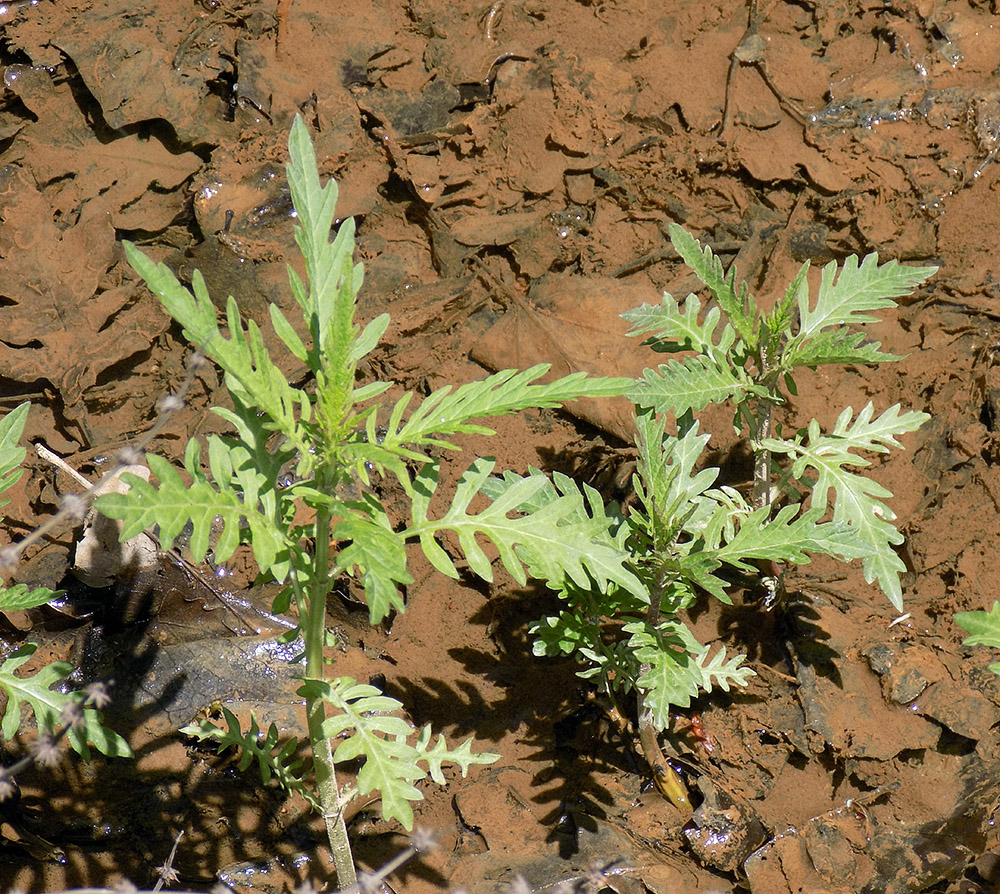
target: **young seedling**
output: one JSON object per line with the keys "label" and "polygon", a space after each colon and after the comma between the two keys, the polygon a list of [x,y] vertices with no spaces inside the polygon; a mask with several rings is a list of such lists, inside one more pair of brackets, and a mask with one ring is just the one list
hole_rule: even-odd
{"label": "young seedling", "polygon": [[[428,776],[443,784],[442,765],[453,764],[465,773],[471,765],[493,762],[498,755],[471,753],[471,740],[452,750],[428,728],[418,733],[398,714],[404,706],[375,688],[347,678],[328,679],[323,657],[327,597],[338,578],[349,574],[362,584],[372,624],[406,608],[399,589],[413,581],[407,570],[406,543],[416,541],[437,570],[456,578],[459,570],[436,538],[452,531],[471,571],[489,581],[492,567],[480,541],[491,541],[503,565],[523,584],[527,570],[559,586],[596,584],[643,597],[642,583],[626,566],[627,557],[609,538],[610,524],[599,501],[586,502],[576,485],[560,479],[558,494],[543,474],[533,471],[475,514],[468,510],[494,471],[494,460],[477,458],[461,478],[450,506],[440,515],[431,511],[438,484],[438,462],[429,453],[458,449],[450,439],[461,433],[493,434],[479,419],[535,408],[556,407],[576,398],[620,394],[632,383],[626,379],[590,379],[579,373],[541,385],[547,366],[500,372],[481,381],[436,390],[419,404],[411,392],[384,408],[375,400],[392,386],[391,382],[356,383],[357,365],[376,345],[390,321],[385,313],[359,329],[355,322],[356,297],[362,284],[362,266],[353,262],[354,223],[346,219],[330,242],[338,188],[333,180],[322,185],[307,128],[298,116],[291,129],[287,175],[297,219],[296,240],[305,260],[306,282],[289,267],[291,293],[302,314],[305,341],[276,305],[270,306],[270,322],[282,343],[312,373],[313,385],[304,391],[292,386],[273,361],[255,321],[243,322],[231,296],[227,306],[228,337],[220,328],[202,276],[195,272],[190,292],[166,269],[126,242],[127,256],[193,345],[222,368],[233,409],[214,408],[236,433],[207,439],[207,469],[198,440],[188,443],[183,462],[187,480],[164,458],[147,456],[156,485],[129,475],[131,492],[99,497],[98,511],[124,522],[123,539],[157,525],[161,544],[169,548],[186,525],[191,524],[190,551],[195,562],[203,560],[215,528],[215,561],[226,562],[240,542],[250,542],[260,572],[288,585],[274,608],[285,612],[294,601],[305,650],[304,681],[299,693],[306,701],[314,780],[310,798],[324,815],[340,888],[354,883],[355,872],[344,820],[344,806],[353,796],[380,790],[382,815],[412,827],[412,802],[423,796],[414,784]],[[205,721],[185,731],[243,749],[244,767],[256,757],[263,777],[302,791],[311,773],[293,758],[296,740],[281,740],[276,728],[263,737],[255,722],[247,732],[229,712],[226,731]],[[394,482],[403,490],[412,509],[409,520],[390,519],[376,488]],[[355,788],[339,788],[335,764],[363,758]]]}
{"label": "young seedling", "polygon": [[[706,593],[728,604],[733,573],[760,577],[768,608],[781,596],[778,575],[761,576],[760,569],[807,563],[814,553],[861,561],[867,582],[876,581],[897,611],[903,606],[899,574],[905,567],[892,547],[902,542],[886,500],[892,493],[857,471],[872,465],[863,453],[885,453],[930,417],[894,406],[875,417],[871,402],[857,414],[845,408],[828,434],[814,421],[790,438],[774,437],[772,415],[795,391],[795,372],[823,364],[878,363],[899,359],[867,341],[860,325],[873,320],[935,271],[935,267],[909,268],[892,261],[880,266],[875,254],[825,266],[815,301],[810,295],[806,263],[770,312],[761,309],[745,284],[737,285],[734,270],[727,275],[718,259],[678,225],[669,230],[673,245],[710,292],[715,304],[707,307],[692,293],[681,305],[668,293],[658,306],[644,305],[622,315],[655,351],[674,355],[667,363],[646,371],[627,393],[636,406],[638,461],[634,478],[635,504],[611,531],[626,566],[643,582],[639,594],[612,581],[609,586],[572,584],[561,591],[568,608],[535,624],[535,654],[549,656],[576,654],[587,666],[579,676],[595,679],[613,701],[622,691],[637,693],[639,739],[659,786],[680,808],[688,808],[685,792],[663,757],[656,735],[667,727],[671,706],[687,707],[698,692],[744,684],[754,672],[722,648],[713,653],[697,641],[680,616]],[[733,409],[734,429],[748,439],[754,458],[754,480],[749,498],[736,488],[715,485],[720,469],[701,467],[710,433],[700,431],[699,413],[708,406],[726,403]],[[510,473],[489,491],[496,498],[520,482]],[[676,432],[667,432],[668,417],[675,418]],[[790,458],[785,466],[776,465],[774,456]]]}

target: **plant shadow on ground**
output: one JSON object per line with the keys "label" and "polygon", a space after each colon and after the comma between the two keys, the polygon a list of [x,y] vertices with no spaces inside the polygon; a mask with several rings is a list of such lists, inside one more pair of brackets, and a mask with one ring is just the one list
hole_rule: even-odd
{"label": "plant shadow on ground", "polygon": [[[181,850],[175,864],[183,883],[196,886],[210,884],[213,876],[205,867],[229,865],[235,861],[260,858],[282,838],[280,815],[285,798],[278,791],[233,784],[234,767],[232,759],[218,759],[219,772],[206,773],[204,760],[194,749],[190,760],[167,717],[172,706],[189,701],[192,670],[164,660],[163,636],[171,637],[171,612],[163,608],[171,593],[180,601],[168,575],[153,586],[148,578],[139,589],[121,587],[105,591],[106,600],[75,637],[74,646],[83,676],[111,680],[111,703],[105,710],[106,721],[133,744],[134,760],[96,761],[89,765],[68,754],[54,770],[35,765],[19,779],[22,789],[50,789],[59,793],[43,801],[36,798],[23,799],[8,821],[65,851],[66,886],[85,887],[105,884],[104,869],[89,863],[86,855],[114,851],[122,874],[140,885],[155,882],[154,866],[163,864],[177,832],[184,828],[189,847]],[[8,871],[41,887],[45,862],[44,844],[29,845],[26,854],[11,847],[0,881]],[[238,837],[219,835],[219,824],[227,825],[233,817],[254,818]],[[206,805],[225,805],[230,787],[239,792],[235,799],[237,813],[215,812]],[[37,878],[24,870],[32,863],[21,860],[28,855],[42,860]],[[47,859],[59,856],[55,849]]]}
{"label": "plant shadow on ground", "polygon": [[[155,867],[164,864],[177,833],[183,829],[185,843],[173,864],[183,885],[197,887],[214,884],[216,868],[287,852],[289,845],[312,850],[319,839],[304,826],[296,829],[283,814],[287,809],[285,797],[278,791],[237,782],[234,766],[206,774],[203,756],[193,753],[191,761],[180,763],[176,736],[169,732],[148,741],[136,751],[137,767],[104,764],[63,766],[54,770],[39,768],[22,775],[21,788],[38,786],[61,793],[44,801],[23,801],[18,815],[13,818],[15,833],[32,832],[67,855],[65,860],[34,838],[25,844],[33,860],[9,846],[0,878],[5,884],[14,872],[19,880],[32,879],[41,890],[48,860],[62,861],[67,887],[101,887],[108,881],[105,870],[91,861],[90,855],[114,852],[119,872],[142,887],[156,881]],[[121,727],[124,733],[146,739],[140,725],[133,730]],[[239,823],[238,835],[232,832],[230,823]]]}
{"label": "plant shadow on ground", "polygon": [[[765,610],[758,599],[748,594],[748,602],[742,603],[739,588],[733,589],[734,605],[720,607],[715,614],[717,636],[731,642],[747,654],[750,661],[773,668],[785,667],[787,673],[794,673],[794,661],[817,667],[817,672],[834,677],[836,673],[835,661],[839,656],[823,642],[830,637],[819,623],[819,616],[806,599],[797,594],[792,583],[792,588],[773,610]],[[690,615],[694,623],[711,610],[710,605],[700,610],[691,610]],[[796,646],[795,656],[790,652],[789,645],[794,642]]]}
{"label": "plant shadow on ground", "polygon": [[604,819],[616,796],[599,780],[612,774],[642,771],[629,742],[623,739],[606,716],[605,709],[586,697],[587,685],[575,675],[578,665],[568,660],[540,660],[533,656],[528,628],[555,599],[540,584],[523,589],[501,591],[470,616],[469,622],[484,629],[493,648],[449,648],[446,653],[474,678],[490,681],[501,695],[487,702],[478,688],[463,679],[452,683],[436,677],[397,677],[388,686],[389,691],[407,704],[417,725],[432,717],[448,716],[452,736],[473,734],[485,742],[499,742],[516,737],[521,758],[532,770],[530,799],[542,808],[539,819],[559,846],[560,853],[566,854],[572,837],[558,830],[574,824],[595,831],[595,819]]}
{"label": "plant shadow on ground", "polygon": [[[225,609],[207,610],[215,593],[178,588],[183,575],[172,562],[163,562],[158,572],[134,589],[125,586],[106,591],[107,598],[73,639],[82,675],[112,680],[112,701],[104,712],[106,722],[133,744],[134,760],[96,760],[89,765],[70,753],[54,769],[35,765],[19,775],[22,790],[59,792],[48,797],[24,796],[0,814],[8,832],[0,874],[0,887],[17,884],[41,890],[51,863],[61,863],[65,887],[101,887],[108,882],[104,861],[113,856],[116,872],[141,887],[152,887],[179,831],[185,832],[173,864],[181,887],[210,888],[222,878],[238,888],[274,878],[279,886],[325,875],[326,848],[322,825],[301,798],[287,796],[274,782],[263,784],[255,767],[241,771],[238,756],[177,736],[177,725],[197,711],[216,713],[212,692],[243,716],[255,709],[264,728],[272,717],[283,730],[299,730],[299,755],[308,757],[301,743],[304,718],[294,696],[296,667],[287,664],[287,650],[258,664],[252,653],[239,650],[249,640],[226,629]],[[364,810],[353,816],[359,864],[373,871],[407,847],[408,836],[382,828],[366,834]],[[445,877],[417,857],[398,874],[431,886],[447,886]],[[341,611],[330,616],[340,630],[368,631],[367,620]],[[284,692],[274,690],[274,669],[284,662]],[[347,762],[343,767],[348,780],[358,769]]]}

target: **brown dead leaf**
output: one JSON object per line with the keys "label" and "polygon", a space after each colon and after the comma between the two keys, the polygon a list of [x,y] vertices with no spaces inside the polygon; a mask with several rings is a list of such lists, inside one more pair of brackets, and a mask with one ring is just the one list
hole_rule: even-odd
{"label": "brown dead leaf", "polygon": [[[162,116],[168,111],[179,138],[186,143],[215,142],[224,130],[216,98],[210,95],[207,81],[228,65],[221,57],[234,23],[221,13],[214,25],[195,3],[161,17],[140,13],[125,0],[115,0],[92,8],[86,18],[69,21],[49,40],[73,60],[81,77],[102,108],[107,125],[117,129]],[[186,45],[191,53],[181,51]]]}
{"label": "brown dead leaf", "polygon": [[19,382],[48,381],[60,392],[67,409],[79,401],[84,391],[96,382],[99,374],[119,361],[149,347],[152,339],[166,328],[166,318],[135,303],[137,289],[106,274],[114,265],[114,230],[106,214],[85,219],[69,230],[61,230],[54,221],[52,206],[25,170],[9,166],[0,184],[0,255],[5,273],[0,287],[3,325],[0,329],[0,375]]}
{"label": "brown dead leaf", "polygon": [[[638,350],[638,340],[627,337],[628,324],[620,319],[620,314],[646,302],[655,303],[658,297],[649,287],[603,277],[585,277],[563,273],[541,278],[534,283],[526,297],[507,294],[505,299],[510,301],[507,314],[473,347],[472,357],[492,369],[526,368],[538,362],[551,363],[551,378],[583,370],[594,375],[621,376],[639,376],[648,360],[645,350]],[[633,436],[632,405],[621,397],[615,400],[579,400],[566,407],[572,413],[628,442]]]}
{"label": "brown dead leaf", "polygon": [[69,83],[54,83],[46,73],[27,68],[14,82],[13,89],[38,120],[22,129],[8,151],[8,159],[29,161],[38,183],[53,184],[48,194],[52,205],[64,215],[82,214],[97,217],[101,213],[109,214],[114,225],[122,229],[140,228],[151,231],[167,226],[182,210],[186,197],[181,191],[169,195],[203,165],[201,159],[193,153],[172,154],[161,142],[131,134],[103,143],[78,107]]}

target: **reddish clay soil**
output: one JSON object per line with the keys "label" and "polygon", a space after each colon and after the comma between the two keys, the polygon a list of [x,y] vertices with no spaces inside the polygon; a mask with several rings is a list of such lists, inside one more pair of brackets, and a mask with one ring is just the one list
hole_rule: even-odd
{"label": "reddish clay soil", "polygon": [[[807,375],[782,424],[831,423],[842,407],[901,403],[933,416],[894,456],[873,466],[907,536],[903,620],[855,568],[816,561],[789,578],[790,601],[769,615],[755,605],[708,606],[691,619],[700,638],[746,651],[758,674],[745,690],[702,698],[696,706],[715,751],[699,748],[686,711],[666,738],[701,806],[692,820],[653,791],[631,735],[614,727],[569,664],[534,659],[527,628],[553,601],[543,590],[445,581],[416,556],[406,612],[376,631],[349,597],[330,607],[344,643],[335,671],[364,679],[380,673],[416,722],[477,741],[503,758],[444,789],[428,784],[417,822],[439,834],[439,848],[392,878],[392,890],[495,892],[520,874],[534,892],[602,865],[614,892],[980,892],[1000,890],[997,830],[1000,688],[985,650],[963,649],[953,613],[990,606],[997,593],[1000,510],[1000,284],[993,263],[1000,224],[1000,16],[986,0],[630,2],[285,0],[136,3],[21,0],[0,7],[4,90],[0,114],[0,382],[4,409],[32,398],[26,439],[44,443],[92,478],[106,456],[152,427],[157,399],[181,381],[188,347],[123,258],[119,240],[128,237],[187,277],[200,267],[214,296],[235,295],[248,315],[289,301],[285,265],[293,246],[282,172],[289,121],[300,110],[313,130],[322,169],[341,183],[340,215],[358,220],[358,255],[367,268],[360,315],[392,314],[390,333],[365,372],[423,390],[497,369],[550,361],[558,369],[636,375],[650,357],[626,338],[618,312],[695,286],[664,235],[675,220],[715,247],[766,302],[799,265],[872,252],[941,270],[870,333],[902,362]],[[302,735],[291,672],[273,646],[274,627],[223,608],[215,593],[166,561],[153,579],[87,593],[77,588],[62,607],[5,619],[8,644],[29,638],[118,684],[108,721],[130,740],[138,759],[26,771],[19,810],[0,824],[0,886],[41,892],[126,878],[148,885],[183,829],[174,864],[183,887],[271,891],[326,879],[320,827],[301,805],[175,732],[215,702]],[[494,439],[467,439],[463,456],[494,454],[503,468],[563,469],[598,485],[610,499],[629,454],[627,411],[601,405],[570,414],[534,413],[505,421]],[[48,516],[71,483],[34,457],[6,514],[5,538],[16,539]],[[221,400],[218,375],[206,370],[150,448],[177,460],[187,439],[221,424],[205,408]],[[351,821],[359,862],[376,867],[407,840],[368,804]],[[55,585],[66,575],[75,534],[67,530],[27,557],[18,578]],[[268,606],[243,555],[213,585]],[[744,452],[721,440],[715,457],[735,484],[749,473]],[[10,764],[27,742],[3,743]]]}

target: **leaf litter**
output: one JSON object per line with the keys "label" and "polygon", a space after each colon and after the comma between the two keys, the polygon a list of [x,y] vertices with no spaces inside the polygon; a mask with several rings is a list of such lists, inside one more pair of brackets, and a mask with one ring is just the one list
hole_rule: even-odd
{"label": "leaf litter", "polygon": [[[803,261],[868,253],[942,267],[933,284],[869,335],[905,359],[895,366],[807,380],[781,421],[789,430],[815,414],[831,429],[840,407],[904,403],[933,414],[903,455],[875,468],[905,532],[904,616],[894,624],[857,569],[840,579],[821,561],[790,585],[795,598],[772,616],[751,605],[714,608],[691,621],[696,635],[747,650],[759,673],[747,691],[696,705],[716,748],[706,756],[681,717],[667,743],[704,798],[690,824],[643,783],[630,738],[581,692],[572,668],[533,659],[526,628],[544,612],[545,594],[521,591],[500,572],[487,592],[419,573],[392,628],[371,633],[343,608],[334,658],[359,680],[381,673],[420,722],[489,740],[503,764],[454,783],[455,802],[429,789],[417,821],[440,832],[442,848],[401,880],[406,891],[493,891],[519,873],[536,890],[597,863],[623,862],[606,880],[615,890],[989,891],[997,885],[996,792],[1000,690],[983,655],[963,649],[951,615],[993,602],[1000,514],[995,399],[998,204],[996,30],[982,6],[957,0],[888,8],[723,2],[674,4],[667,14],[649,4],[500,4],[485,33],[482,4],[376,3],[335,10],[319,0],[296,0],[279,15],[278,4],[174,3],[144,11],[123,3],[22,5],[5,20],[4,95],[0,109],[0,377],[9,408],[33,395],[29,432],[84,470],[151,423],[156,401],[184,369],[181,345],[123,260],[115,239],[133,238],[184,275],[200,263],[227,271],[229,291],[270,291],[285,277],[280,218],[255,229],[253,212],[282,189],[274,183],[243,204],[225,194],[209,215],[195,210],[206,183],[242,189],[269,163],[280,170],[288,120],[297,108],[312,114],[322,166],[341,180],[345,212],[357,215],[367,282],[363,313],[398,312],[406,336],[392,333],[377,362],[407,384],[431,389],[470,369],[470,354],[494,370],[543,362],[617,375],[642,372],[615,312],[695,287],[667,246],[667,225],[677,220],[713,244],[762,295]],[[186,750],[164,721],[220,703],[248,712],[251,692],[211,651],[244,648],[227,624],[206,628],[212,592],[166,574],[75,609],[75,616],[32,615],[39,661],[85,648],[91,669],[112,663],[121,682],[120,728],[142,760],[25,774],[21,815],[5,820],[1,884],[44,890],[126,874],[138,881],[169,852],[168,824],[187,828],[175,864],[188,884],[210,887],[214,877],[261,879],[268,859],[267,884],[295,886],[303,871],[296,852],[315,850],[301,804],[218,776],[221,765]],[[562,415],[505,420],[487,449],[505,469],[540,465],[599,477],[631,459],[614,438],[628,432],[627,417],[588,417],[604,434]],[[218,384],[209,372],[155,449],[169,455],[193,433],[219,426],[203,412]],[[38,468],[20,482],[7,519],[43,518],[59,485]],[[363,859],[375,865],[395,852],[402,837],[359,816],[355,830]],[[68,537],[31,559],[24,580],[57,584],[71,560]],[[164,629],[210,657],[190,664],[201,688],[174,679]],[[236,557],[215,584],[255,596],[245,557]],[[717,443],[718,460],[736,485],[747,475],[736,445]],[[732,64],[756,9],[759,46]],[[262,702],[259,715],[297,721]],[[719,140],[729,92],[731,122]]]}

